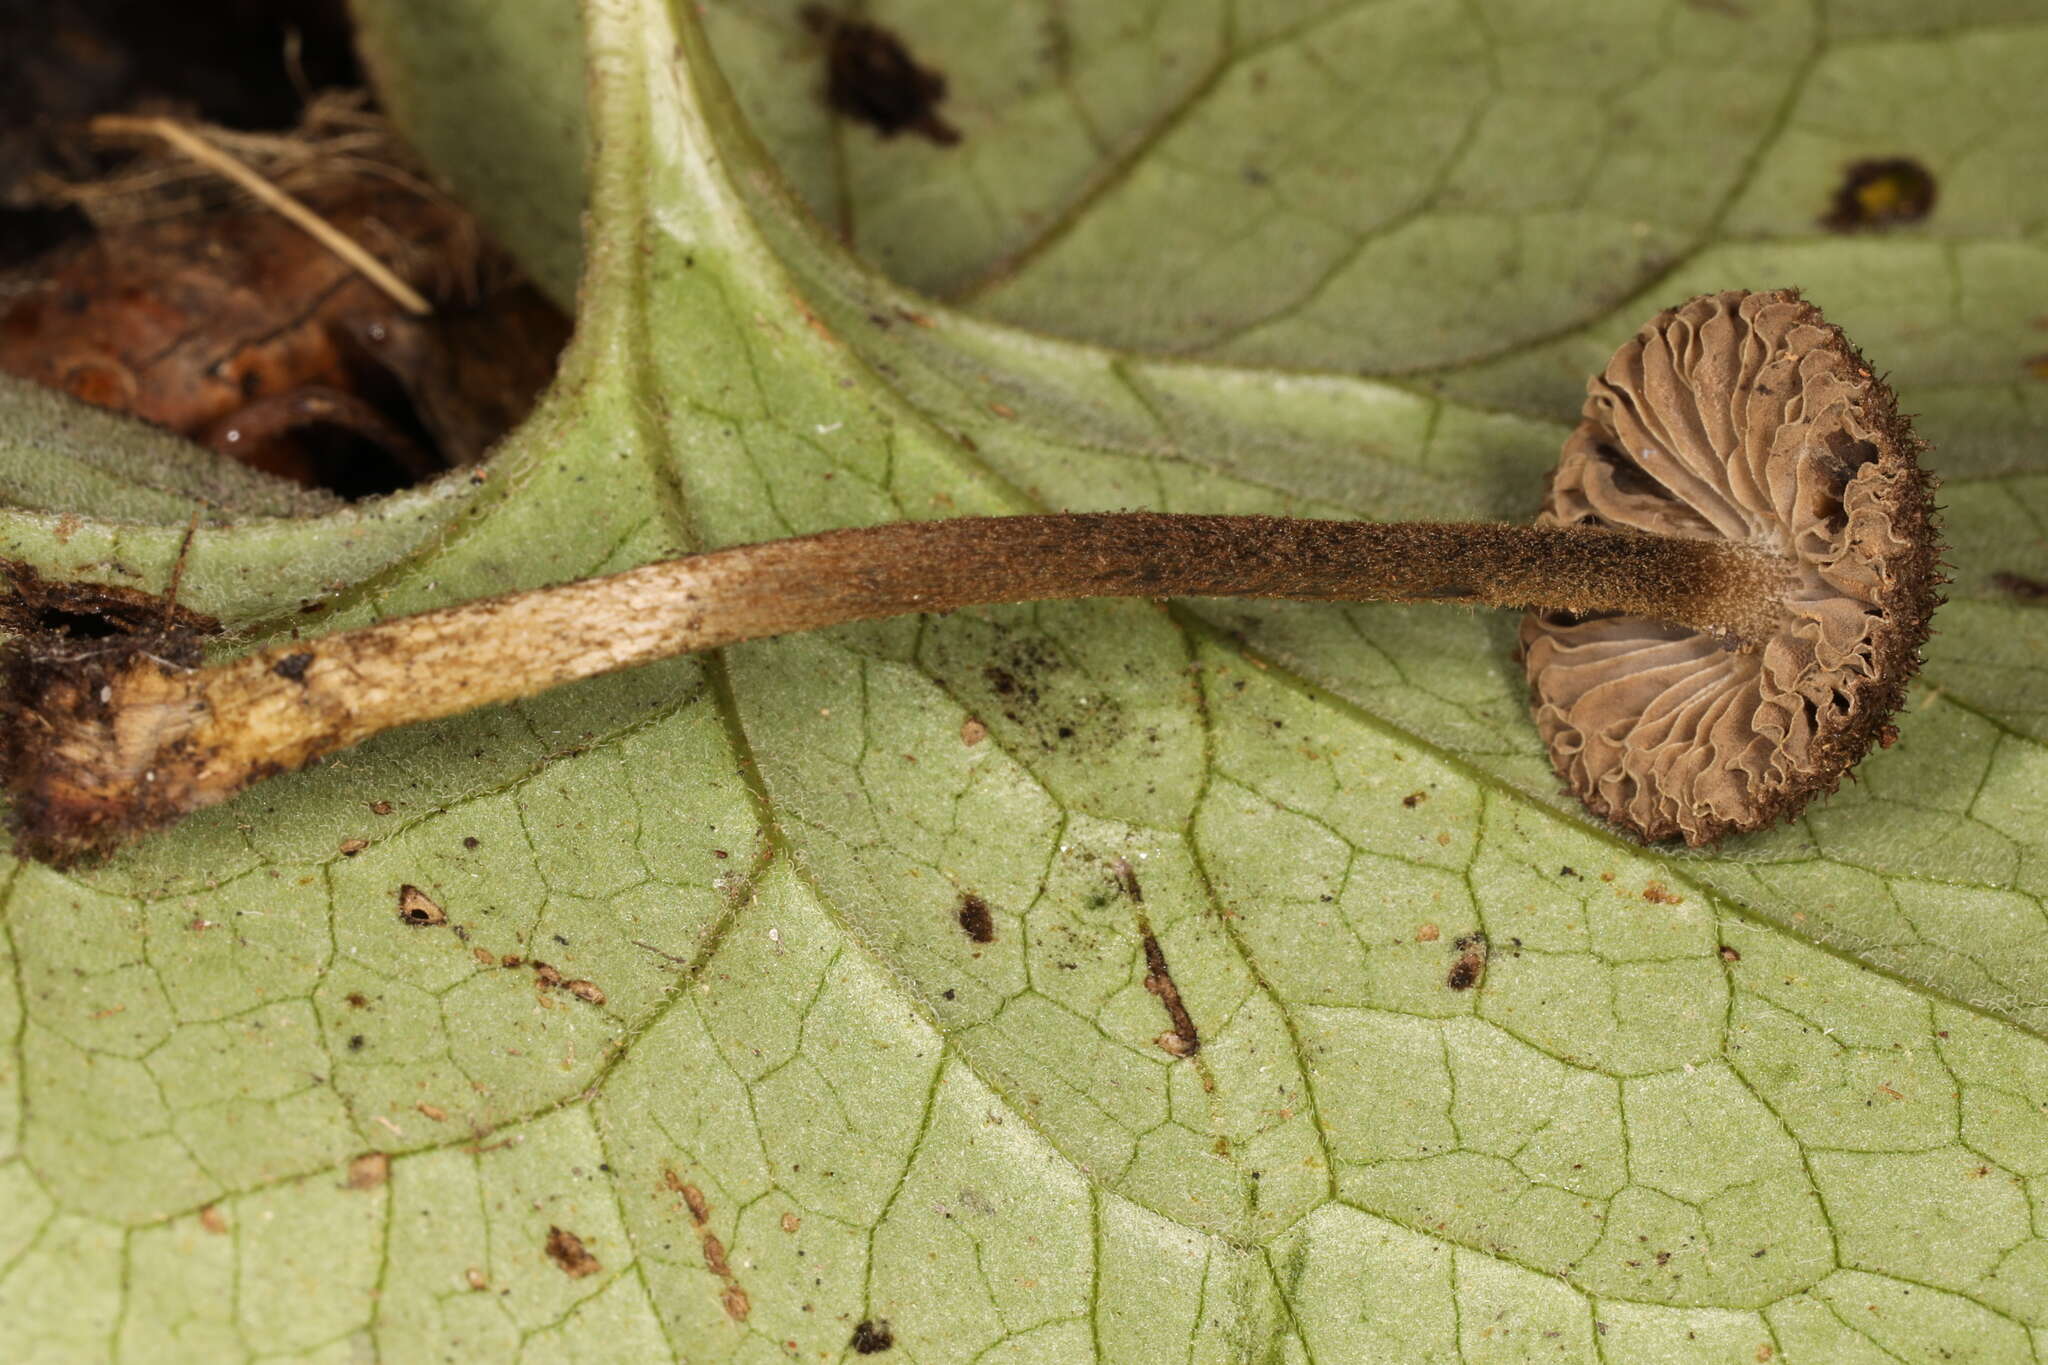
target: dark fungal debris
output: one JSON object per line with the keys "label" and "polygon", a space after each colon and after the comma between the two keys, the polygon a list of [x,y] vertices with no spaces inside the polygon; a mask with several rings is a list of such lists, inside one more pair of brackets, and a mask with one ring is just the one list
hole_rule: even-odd
{"label": "dark fungal debris", "polygon": [[1860,161],[1849,166],[1827,212],[1820,221],[1824,227],[1837,232],[1879,230],[1923,220],[1931,214],[1938,194],[1934,175],[1916,160],[1901,157]]}
{"label": "dark fungal debris", "polygon": [[2000,571],[1991,575],[1991,582],[1998,590],[2019,601],[2034,602],[2048,600],[2048,582],[2039,578],[2008,571]]}
{"label": "dark fungal debris", "polygon": [[850,1344],[853,1351],[861,1355],[874,1355],[890,1350],[895,1344],[890,1324],[884,1319],[864,1319],[854,1329]]}
{"label": "dark fungal debris", "polygon": [[306,651],[299,651],[286,656],[272,665],[272,671],[278,676],[291,681],[303,682],[306,671],[313,660],[313,655]]}
{"label": "dark fungal debris", "polygon": [[1476,988],[1483,980],[1488,960],[1488,943],[1484,932],[1477,932],[1456,938],[1452,946],[1459,953],[1446,976],[1446,986],[1455,992]]}
{"label": "dark fungal debris", "polygon": [[885,138],[914,130],[938,146],[950,146],[960,141],[960,133],[936,112],[948,89],[944,74],[918,63],[900,38],[884,27],[840,14],[822,4],[810,4],[800,12],[805,25],[824,40],[827,71],[825,100],[835,112],[870,126]]}
{"label": "dark fungal debris", "polygon": [[544,1246],[545,1254],[571,1279],[580,1279],[598,1272],[602,1265],[576,1234],[557,1226],[550,1226]]}
{"label": "dark fungal debris", "polygon": [[993,943],[995,937],[993,917],[985,900],[975,893],[962,893],[957,910],[957,918],[959,925],[970,941],[979,944]]}

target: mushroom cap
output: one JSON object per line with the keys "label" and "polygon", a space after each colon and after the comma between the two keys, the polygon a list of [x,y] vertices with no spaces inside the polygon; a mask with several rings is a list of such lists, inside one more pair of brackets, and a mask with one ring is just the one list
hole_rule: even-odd
{"label": "mushroom cap", "polygon": [[1697,297],[1652,319],[1589,384],[1582,420],[1566,442],[1538,523],[1605,527],[1740,543],[1780,559],[1789,583],[1774,632],[1759,644],[1634,616],[1583,617],[1541,609],[1527,615],[1520,634],[1535,720],[1561,778],[1596,814],[1651,841],[1680,837],[1695,846],[1788,819],[1816,794],[1833,791],[1874,740],[1890,743],[1889,720],[1919,664],[1941,578],[1928,475],[1916,463],[1923,446],[1856,348],[1795,291],[1727,292]]}

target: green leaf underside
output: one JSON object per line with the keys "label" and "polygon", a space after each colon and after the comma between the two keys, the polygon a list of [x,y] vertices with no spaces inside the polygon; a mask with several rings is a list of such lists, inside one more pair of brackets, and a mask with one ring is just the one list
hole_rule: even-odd
{"label": "green leaf underside", "polygon": [[[1337,347],[1168,361],[1041,340],[916,302],[821,245],[750,144],[692,26],[618,0],[593,12],[595,215],[578,339],[554,395],[488,474],[314,522],[242,521],[192,532],[186,599],[266,637],[323,594],[336,624],[631,564],[678,550],[879,519],[1060,506],[1515,518],[1531,506],[1584,372],[1653,307],[1705,285],[1805,282],[1939,424],[1959,590],[1899,745],[1797,827],[1697,859],[1627,848],[1557,798],[1524,717],[1504,619],[1442,611],[1110,603],[1009,609],[851,629],[676,662],[385,739],[200,817],[87,873],[11,872],[0,1297],[23,1358],[300,1356],[836,1359],[868,1321],[904,1360],[1851,1359],[2028,1358],[2048,1314],[2048,1259],[2030,1212],[2048,1157],[2040,852],[2044,793],[2035,614],[1989,591],[1992,571],[2041,572],[2039,415],[2017,352],[2032,239],[1958,203],[1961,230],[1823,243],[1784,236],[1770,167],[1833,166],[1838,149],[1797,147],[1819,72],[1890,53],[1881,99],[1975,46],[1995,63],[2041,37],[2023,24],[1866,39],[1813,28],[1755,70],[1784,112],[1751,129],[1677,273],[1579,293],[1566,320],[1471,264],[1515,329],[1511,356],[1441,343],[1450,393],[1341,377],[1373,358]],[[558,271],[574,187],[446,157],[434,133],[477,116],[462,71],[513,113],[497,156],[573,168],[575,74],[556,13],[394,5],[364,17],[390,99],[450,172],[502,177],[501,211]],[[10,553],[116,581],[163,582],[196,503],[53,531],[61,506],[10,490]],[[980,302],[1001,317],[1087,293],[1050,270],[1131,214],[1140,176],[1079,161],[1087,209]],[[1242,62],[1124,117],[1121,135],[1222,104]],[[1174,1023],[1145,978],[1151,932],[1203,1041],[1193,1058],[1160,1046]],[[819,126],[861,187],[910,147]],[[1348,106],[1368,145],[1426,162],[1412,117]],[[1532,80],[1564,59],[1498,26],[1480,51]],[[1396,339],[1428,317],[1361,298],[1357,336]],[[545,1253],[551,1226],[575,1232],[601,1268],[574,1278]],[[448,927],[411,928],[395,915],[407,883],[445,907]],[[995,261],[1019,239],[964,229],[948,260]],[[544,987],[509,955],[600,986],[602,1005]],[[1403,24],[1385,4],[1300,16],[1305,25]],[[1475,931],[1490,945],[1476,988],[1448,984]],[[1964,149],[2038,193],[1988,131]],[[975,943],[957,920],[965,894],[989,907],[994,939]],[[1691,33],[1717,10],[1677,5],[1653,31]],[[1952,357],[2014,349],[1996,384]],[[815,72],[781,102],[783,129],[801,129]],[[968,147],[1027,134],[960,116]],[[367,1150],[393,1153],[384,1179],[344,1177]],[[1415,51],[1463,51],[1416,17]],[[1638,27],[1558,13],[1558,33]],[[1473,303],[1448,267],[1432,307]],[[882,16],[927,46],[913,6]],[[1312,136],[1277,111],[1265,137]]]}

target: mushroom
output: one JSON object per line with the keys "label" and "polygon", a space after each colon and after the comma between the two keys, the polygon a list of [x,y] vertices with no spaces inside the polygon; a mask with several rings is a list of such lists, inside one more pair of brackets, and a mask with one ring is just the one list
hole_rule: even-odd
{"label": "mushroom", "polygon": [[1565,780],[1596,814],[1648,840],[1682,837],[1695,844],[1769,824],[1835,784],[1887,726],[1924,643],[1939,577],[1921,449],[1885,387],[1820,311],[1788,291],[1700,297],[1653,320],[1595,380],[1536,525],[1388,523],[1138,512],[967,518],[870,526],[712,551],[600,578],[476,601],[271,649],[206,669],[153,636],[39,653],[31,639],[16,662],[1,753],[22,851],[59,862],[104,847],[388,729],[534,694],[563,683],[690,651],[856,621],[981,604],[1105,596],[1253,596],[1315,601],[1439,601],[1537,609],[1521,632],[1539,728]]}
{"label": "mushroom", "polygon": [[1653,318],[1589,384],[1582,421],[1567,440],[1537,524],[1612,528],[1756,546],[1788,569],[1771,631],[1738,649],[1716,634],[1637,615],[1531,611],[1520,632],[1536,723],[1559,775],[1595,814],[1652,841],[1677,836],[1696,846],[1788,819],[1816,794],[1832,791],[1873,742],[1891,742],[1890,719],[1918,665],[1940,581],[1928,477],[1916,464],[1922,447],[1885,386],[1840,332],[1792,291],[1703,295]]}

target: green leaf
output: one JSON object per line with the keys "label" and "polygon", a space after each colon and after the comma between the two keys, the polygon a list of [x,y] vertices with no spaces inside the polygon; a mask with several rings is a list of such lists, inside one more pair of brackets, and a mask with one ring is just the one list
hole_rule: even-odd
{"label": "green leaf", "polygon": [[[556,388],[487,474],[296,521],[269,488],[212,492],[171,474],[153,503],[92,435],[70,442],[75,482],[29,482],[53,416],[0,421],[7,552],[54,570],[161,588],[190,533],[181,593],[255,643],[284,634],[314,597],[337,625],[723,544],[834,525],[1049,506],[1520,518],[1534,501],[1582,377],[1621,333],[1696,286],[1811,284],[1938,428],[1959,582],[1899,744],[1796,827],[1699,857],[1625,846],[1558,797],[1525,717],[1505,619],[1426,609],[1064,603],[838,630],[667,664],[383,738],[78,872],[8,871],[0,1291],[20,1358],[316,1356],[757,1359],[854,1354],[935,1360],[2023,1359],[2048,1321],[2048,1254],[2031,1214],[2048,1158],[2040,614],[1993,591],[1993,572],[2043,573],[2040,384],[2025,372],[2027,287],[2043,277],[2025,82],[2038,24],[1877,22],[1873,5],[1819,27],[1767,4],[1489,8],[1260,6],[1262,35],[1219,29],[1204,77],[1128,79],[1199,28],[1206,6],[1095,6],[1073,32],[1061,94],[985,101],[1024,32],[908,4],[886,16],[953,76],[965,157],[823,126],[798,31],[712,11],[745,102],[807,188],[861,197],[862,246],[899,267],[925,229],[887,204],[929,203],[935,284],[1028,257],[980,306],[1095,338],[1211,353],[1192,360],[1050,340],[909,295],[830,245],[751,137],[688,6],[601,0],[587,28],[589,107],[560,6],[364,4],[367,46],[390,104],[558,291],[571,279],[581,128],[595,145],[578,332]],[[1220,224],[1256,186],[1176,208],[1174,176],[1244,177],[1222,129],[1300,168],[1300,193],[1426,224],[1433,269],[1364,268],[1336,338],[1299,342],[1312,311],[1270,308],[1297,255],[1241,233],[1184,283],[1144,269],[1143,240]],[[1791,207],[1867,150],[1922,156],[1951,195],[1924,227],[1875,238],[1825,239]],[[1488,230],[1574,252],[1643,195],[1690,254],[1598,286],[1535,253],[1517,274],[1475,244]],[[1106,145],[1008,171],[1063,100],[1090,110]],[[1252,304],[1230,344],[1168,322],[1199,299]],[[1148,936],[1202,1039],[1188,1057],[1149,978]],[[1574,103],[1606,170],[1558,187]],[[1384,346],[1447,387],[1357,379]],[[1671,140],[1630,161],[1622,134],[1649,109]],[[445,907],[445,928],[397,918],[404,885]],[[978,182],[1006,186],[981,222],[946,214]],[[1477,931],[1490,946],[1475,989],[1448,984]],[[1364,259],[1400,226],[1343,221]],[[991,943],[960,929],[967,894],[992,912]],[[534,962],[600,988],[601,1002],[549,987]],[[1118,300],[1150,277],[1143,336]],[[1365,180],[1331,191],[1340,152]],[[1465,153],[1429,134],[1463,118]]]}

